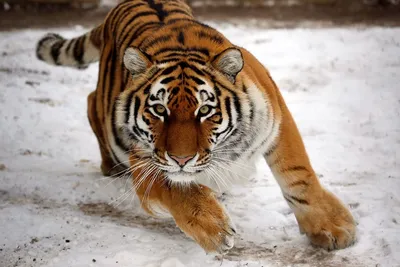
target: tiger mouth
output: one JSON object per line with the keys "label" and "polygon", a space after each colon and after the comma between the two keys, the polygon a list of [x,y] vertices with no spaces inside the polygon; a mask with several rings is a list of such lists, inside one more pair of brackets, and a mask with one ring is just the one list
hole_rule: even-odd
{"label": "tiger mouth", "polygon": [[156,161],[154,164],[160,168],[160,169],[165,171],[168,173],[179,174],[183,175],[184,174],[189,175],[193,175],[197,173],[203,172],[209,165],[211,163],[205,163],[193,166],[188,167],[186,166],[181,167],[179,166],[166,165]]}

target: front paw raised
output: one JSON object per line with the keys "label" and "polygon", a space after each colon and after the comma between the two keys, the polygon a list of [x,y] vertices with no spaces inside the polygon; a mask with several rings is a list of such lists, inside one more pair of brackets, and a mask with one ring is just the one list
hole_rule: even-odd
{"label": "front paw raised", "polygon": [[301,231],[307,235],[312,244],[329,250],[346,248],[354,243],[356,239],[356,225],[353,217],[348,209],[331,193],[324,190],[320,199],[301,212],[296,212],[296,217],[298,221]]}
{"label": "front paw raised", "polygon": [[206,252],[216,252],[222,254],[226,254],[234,245],[234,235],[236,234],[236,230],[224,208],[220,205],[215,197],[211,193],[209,196],[194,204],[194,203],[185,206],[179,214],[173,215],[177,224],[185,234],[194,239]]}

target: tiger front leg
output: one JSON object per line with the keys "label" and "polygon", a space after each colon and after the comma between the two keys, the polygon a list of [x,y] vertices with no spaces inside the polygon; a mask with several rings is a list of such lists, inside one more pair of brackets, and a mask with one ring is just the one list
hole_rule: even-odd
{"label": "tiger front leg", "polygon": [[281,99],[282,119],[280,134],[276,142],[265,155],[265,157],[273,173],[281,188],[284,197],[293,211],[298,222],[299,226],[301,232],[306,234],[313,245],[319,246],[328,250],[344,248],[353,244],[356,238],[356,229],[355,222],[348,208],[334,195],[322,187],[310,163],[301,138],[294,121],[289,111]]}
{"label": "tiger front leg", "polygon": [[[157,171],[150,173],[142,169],[136,169],[133,174],[134,187],[144,209],[149,213],[156,216],[160,213],[166,213],[172,215],[178,227],[188,236],[194,240],[207,252],[216,252],[221,254],[225,254],[233,247],[234,243],[235,228],[223,206],[219,203],[214,194],[209,188],[201,185],[176,185],[166,183],[163,177],[157,177]],[[145,179],[142,175],[146,175]]]}
{"label": "tiger front leg", "polygon": [[109,154],[102,129],[105,127],[101,125],[100,119],[99,121],[98,116],[96,109],[96,91],[90,93],[87,99],[88,108],[87,113],[89,122],[94,133],[98,141],[99,146],[101,154],[102,161],[101,166],[101,170],[104,176],[110,176],[122,173],[125,169],[122,164],[116,165]]}
{"label": "tiger front leg", "polygon": [[172,198],[174,203],[171,212],[177,224],[184,233],[193,239],[207,252],[216,252],[220,254],[226,254],[234,245],[234,238],[236,231],[234,226],[229,216],[226,212],[223,206],[219,203],[214,194],[209,188],[199,185],[193,185],[188,188],[183,189],[173,188],[174,193]]}

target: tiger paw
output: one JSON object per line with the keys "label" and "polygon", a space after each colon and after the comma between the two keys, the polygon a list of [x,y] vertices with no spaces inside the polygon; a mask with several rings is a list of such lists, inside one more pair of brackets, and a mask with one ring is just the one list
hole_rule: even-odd
{"label": "tiger paw", "polygon": [[341,249],[345,248],[353,244],[356,240],[356,225],[353,217],[348,209],[331,193],[325,190],[321,198],[305,212],[296,214],[300,229],[307,235],[313,245],[327,249],[325,250]]}
{"label": "tiger paw", "polygon": [[235,228],[228,215],[220,204],[214,198],[212,205],[208,205],[211,203],[201,203],[196,207],[188,212],[182,211],[179,216],[174,216],[177,224],[185,234],[193,239],[207,252],[215,252],[221,254],[226,254],[234,245],[234,237],[236,233]]}

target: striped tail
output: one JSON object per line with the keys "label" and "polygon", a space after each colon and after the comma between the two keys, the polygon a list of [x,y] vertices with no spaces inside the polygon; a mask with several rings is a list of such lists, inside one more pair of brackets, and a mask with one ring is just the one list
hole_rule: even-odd
{"label": "striped tail", "polygon": [[74,67],[80,69],[84,69],[91,63],[99,61],[100,53],[100,49],[102,42],[102,24],[89,32],[79,37],[71,39],[65,39],[58,34],[50,33],[43,37],[38,43],[36,49],[36,54],[39,59],[53,65],[58,65]]}

